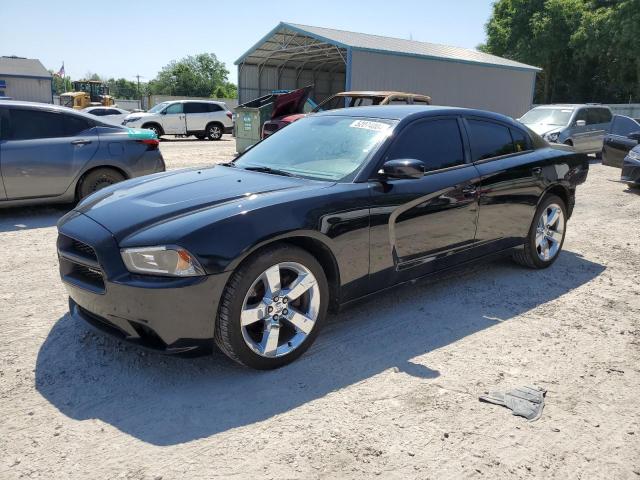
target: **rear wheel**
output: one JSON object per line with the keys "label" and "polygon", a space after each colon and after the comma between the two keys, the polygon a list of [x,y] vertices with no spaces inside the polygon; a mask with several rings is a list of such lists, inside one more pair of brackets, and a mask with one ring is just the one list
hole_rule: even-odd
{"label": "rear wheel", "polygon": [[119,172],[110,168],[98,168],[87,173],[82,179],[78,189],[78,194],[79,200],[103,188],[125,180],[125,177]]}
{"label": "rear wheel", "polygon": [[215,342],[225,354],[240,364],[258,369],[274,369],[290,363],[304,353],[315,339],[326,317],[328,302],[328,285],[323,269],[314,257],[304,250],[293,246],[283,245],[262,251],[239,268],[232,276],[223,294],[215,330]]}
{"label": "rear wheel", "polygon": [[212,123],[212,124],[207,125],[206,132],[206,136],[211,140],[216,140],[216,141],[221,139],[223,134],[223,128],[221,124],[216,123]]}
{"label": "rear wheel", "polygon": [[527,267],[539,269],[549,267],[557,258],[562,248],[565,236],[566,226],[566,207],[562,199],[555,195],[547,195],[540,203],[529,231],[523,250],[517,251],[513,257],[516,262]]}

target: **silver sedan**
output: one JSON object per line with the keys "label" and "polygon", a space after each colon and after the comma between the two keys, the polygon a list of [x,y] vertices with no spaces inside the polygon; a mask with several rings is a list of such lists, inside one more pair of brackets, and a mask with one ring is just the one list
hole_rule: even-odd
{"label": "silver sedan", "polygon": [[159,141],[153,133],[147,130],[132,129],[103,122],[95,117],[64,107],[28,102],[0,101],[0,207],[42,203],[72,203],[106,186],[131,178],[164,171],[165,165],[158,147]]}

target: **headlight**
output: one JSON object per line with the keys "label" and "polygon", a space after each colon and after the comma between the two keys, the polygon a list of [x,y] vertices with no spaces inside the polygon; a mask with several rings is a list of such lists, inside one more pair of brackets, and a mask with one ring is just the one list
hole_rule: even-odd
{"label": "headlight", "polygon": [[153,247],[133,248],[121,249],[121,256],[128,270],[133,273],[151,274],[184,277],[191,276],[198,276],[206,274],[203,269],[195,258],[186,250],[180,247],[166,246],[157,246]]}
{"label": "headlight", "polygon": [[637,152],[633,150],[632,150],[628,152],[628,158],[632,160],[640,161],[640,152]]}
{"label": "headlight", "polygon": [[123,124],[125,124],[137,121],[141,118],[139,117],[135,117],[137,118],[132,118],[124,119]]}
{"label": "headlight", "polygon": [[554,132],[546,135],[546,139],[551,142],[557,142],[560,134],[559,132]]}

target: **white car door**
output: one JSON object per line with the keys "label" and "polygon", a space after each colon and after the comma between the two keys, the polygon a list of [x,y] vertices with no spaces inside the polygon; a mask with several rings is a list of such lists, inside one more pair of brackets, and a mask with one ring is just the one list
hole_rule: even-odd
{"label": "white car door", "polygon": [[177,135],[186,134],[186,126],[185,115],[183,111],[183,103],[181,102],[170,104],[162,113],[161,118],[162,127],[165,134],[173,134]]}
{"label": "white car door", "polygon": [[186,128],[188,132],[204,132],[209,116],[209,104],[204,102],[184,102],[184,112],[186,116]]}

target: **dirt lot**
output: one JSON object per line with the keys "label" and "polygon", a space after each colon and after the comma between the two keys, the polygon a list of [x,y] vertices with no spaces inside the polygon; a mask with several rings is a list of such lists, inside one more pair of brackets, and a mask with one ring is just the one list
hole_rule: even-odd
{"label": "dirt lot", "polygon": [[[564,254],[549,271],[528,271],[503,260],[458,271],[442,278],[384,295],[334,317],[309,352],[291,366],[272,372],[256,372],[237,367],[220,354],[194,359],[170,358],[140,351],[93,332],[68,318],[65,292],[57,273],[55,223],[65,208],[37,208],[0,211],[0,243],[4,248],[0,269],[0,478],[128,478],[132,479],[289,478],[520,478],[640,479],[640,233],[640,195],[612,181],[620,171],[594,163],[587,183],[580,188],[574,217],[570,220]],[[504,389],[533,383],[548,389],[547,405],[540,420],[531,424],[502,408],[478,402],[478,395],[489,389]],[[223,142],[172,141],[161,144],[169,168],[203,165],[231,157],[234,142],[226,136]]]}

